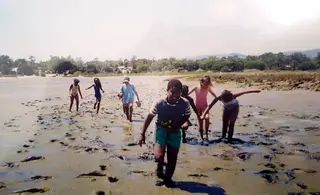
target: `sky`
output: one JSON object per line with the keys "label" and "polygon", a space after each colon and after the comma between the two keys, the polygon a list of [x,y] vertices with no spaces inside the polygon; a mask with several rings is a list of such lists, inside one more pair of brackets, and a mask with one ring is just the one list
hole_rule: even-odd
{"label": "sky", "polygon": [[167,0],[0,0],[0,55],[8,55],[15,59],[20,58],[26,58],[31,55],[35,56],[39,61],[49,59],[50,55],[80,57],[85,60],[91,60],[95,58],[102,60],[117,60],[134,56],[150,58],[175,57],[179,58],[230,53],[257,54],[265,52],[276,52],[320,48],[320,0]]}

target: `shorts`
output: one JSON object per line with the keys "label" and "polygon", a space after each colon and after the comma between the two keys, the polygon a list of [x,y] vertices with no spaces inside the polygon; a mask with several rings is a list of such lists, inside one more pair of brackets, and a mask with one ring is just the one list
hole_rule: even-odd
{"label": "shorts", "polygon": [[130,101],[128,103],[124,103],[123,101],[123,106],[126,107],[133,106],[133,101],[134,100]]}
{"label": "shorts", "polygon": [[122,99],[123,104],[126,105],[133,104],[134,100],[135,99],[129,99],[125,101],[126,100]]}
{"label": "shorts", "polygon": [[160,145],[163,146],[169,145],[170,146],[174,148],[180,148],[181,143],[182,139],[182,134],[181,129],[178,129],[172,132],[168,133],[167,128],[159,127],[160,126],[156,127],[155,136],[155,143]]}

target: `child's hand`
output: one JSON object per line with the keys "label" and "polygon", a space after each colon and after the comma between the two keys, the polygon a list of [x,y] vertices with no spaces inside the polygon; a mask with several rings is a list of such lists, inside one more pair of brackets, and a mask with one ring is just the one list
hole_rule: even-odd
{"label": "child's hand", "polygon": [[202,120],[204,120],[205,116],[206,115],[201,115],[200,118]]}
{"label": "child's hand", "polygon": [[145,143],[145,135],[144,134],[140,134],[139,140],[138,143],[140,146],[141,148],[143,143],[144,145]]}

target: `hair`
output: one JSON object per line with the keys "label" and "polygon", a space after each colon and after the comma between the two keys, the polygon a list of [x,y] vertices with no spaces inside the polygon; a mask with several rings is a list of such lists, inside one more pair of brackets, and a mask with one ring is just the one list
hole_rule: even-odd
{"label": "hair", "polygon": [[203,76],[200,78],[200,82],[207,82],[211,87],[213,85],[211,81],[211,80],[210,76],[205,75],[207,76]]}
{"label": "hair", "polygon": [[231,101],[233,98],[233,93],[232,95],[231,91],[228,90],[224,90],[221,94],[220,96],[222,101],[227,102]]}
{"label": "hair", "polygon": [[102,88],[101,82],[100,82],[99,78],[95,78],[94,81],[95,85],[99,88]]}
{"label": "hair", "polygon": [[189,91],[189,87],[187,85],[183,85],[182,88],[182,94],[183,96],[187,96]]}
{"label": "hair", "polygon": [[79,83],[80,81],[79,80],[75,78],[74,81],[74,83]]}
{"label": "hair", "polygon": [[169,91],[170,89],[174,89],[173,88],[182,90],[182,84],[179,80],[175,79],[173,79],[169,81],[167,85],[167,91]]}

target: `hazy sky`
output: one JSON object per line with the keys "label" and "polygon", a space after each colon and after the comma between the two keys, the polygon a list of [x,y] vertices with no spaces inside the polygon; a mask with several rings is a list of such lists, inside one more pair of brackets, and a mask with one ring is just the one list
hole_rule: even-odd
{"label": "hazy sky", "polygon": [[269,51],[276,52],[281,51],[320,48],[320,0],[0,0],[0,54],[7,54],[14,58],[27,57],[32,54],[38,59],[48,59],[50,55],[81,57],[85,60],[90,60],[96,57],[100,59],[116,59],[128,57],[135,55],[139,57],[182,57],[212,54],[220,54],[234,52],[254,54]]}

